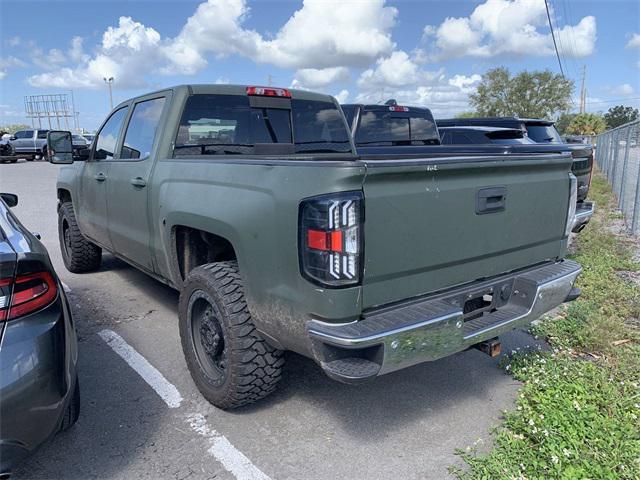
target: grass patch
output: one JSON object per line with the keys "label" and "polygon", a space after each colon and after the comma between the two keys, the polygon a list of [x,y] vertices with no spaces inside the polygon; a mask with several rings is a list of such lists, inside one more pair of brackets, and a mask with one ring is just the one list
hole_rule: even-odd
{"label": "grass patch", "polygon": [[533,329],[533,333],[547,339],[554,351],[548,352],[533,351],[516,353],[502,361],[502,367],[523,383],[514,411],[505,412],[503,425],[495,429],[493,448],[487,453],[481,453],[474,448],[458,452],[468,465],[466,469],[454,468],[450,471],[461,479],[486,479],[503,478],[526,479],[640,479],[640,333],[637,328],[640,311],[640,289],[633,279],[640,266],[635,260],[628,241],[612,232],[608,226],[620,218],[613,208],[613,196],[603,176],[595,175],[589,195],[597,202],[598,210],[590,225],[578,236],[576,253],[572,257],[584,267],[577,284],[582,290],[582,296],[552,317],[545,318]]}

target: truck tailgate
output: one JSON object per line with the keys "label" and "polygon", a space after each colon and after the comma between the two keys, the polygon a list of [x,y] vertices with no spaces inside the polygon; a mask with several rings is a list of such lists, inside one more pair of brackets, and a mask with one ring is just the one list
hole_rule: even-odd
{"label": "truck tailgate", "polygon": [[570,180],[571,156],[567,153],[550,155],[518,155],[495,157],[467,157],[440,159],[381,160],[362,158],[367,169],[363,187],[365,198],[363,305],[365,309],[441,290],[480,279],[512,271],[562,256],[566,245],[564,234],[570,195]]}

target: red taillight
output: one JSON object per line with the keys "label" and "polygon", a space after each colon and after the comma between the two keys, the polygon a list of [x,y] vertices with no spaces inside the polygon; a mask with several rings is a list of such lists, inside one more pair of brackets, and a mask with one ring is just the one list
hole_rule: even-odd
{"label": "red taillight", "polygon": [[0,321],[5,321],[29,314],[50,304],[57,297],[57,286],[55,280],[49,272],[39,272],[30,274],[20,275],[14,280],[10,279],[4,279],[0,280],[0,287],[10,287],[2,289],[8,293],[0,298]]}
{"label": "red taillight", "polygon": [[363,246],[362,230],[364,207],[362,192],[344,192],[314,197],[305,200],[300,204],[300,226],[299,249],[301,272],[309,280],[327,287],[340,287],[358,284],[361,280],[361,266]]}
{"label": "red taillight", "polygon": [[409,112],[409,108],[405,106],[401,106],[393,105],[394,106],[389,106],[389,110],[391,111],[398,112]]}
{"label": "red taillight", "polygon": [[288,90],[283,88],[269,87],[247,86],[246,91],[247,95],[258,96],[266,96],[287,98],[291,98],[291,94]]}

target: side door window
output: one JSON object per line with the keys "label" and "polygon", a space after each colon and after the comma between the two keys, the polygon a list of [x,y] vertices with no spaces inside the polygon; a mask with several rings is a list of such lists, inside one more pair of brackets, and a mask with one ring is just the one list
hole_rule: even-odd
{"label": "side door window", "polygon": [[128,124],[119,160],[130,160],[132,161],[145,159],[150,155],[154,142],[159,122],[166,99],[162,97],[141,102],[136,104]]}
{"label": "side door window", "polygon": [[95,147],[93,159],[98,160],[113,160],[115,153],[122,124],[127,113],[128,107],[123,107],[113,113],[97,135],[94,141]]}

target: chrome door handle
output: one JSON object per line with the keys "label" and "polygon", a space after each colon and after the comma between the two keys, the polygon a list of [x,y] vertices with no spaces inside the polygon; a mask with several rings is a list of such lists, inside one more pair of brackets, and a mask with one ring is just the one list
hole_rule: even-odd
{"label": "chrome door handle", "polygon": [[106,180],[106,176],[102,173],[99,173],[94,175],[94,179],[99,182],[103,182]]}
{"label": "chrome door handle", "polygon": [[146,181],[141,177],[135,177],[131,179],[130,182],[133,186],[142,188],[146,186]]}

